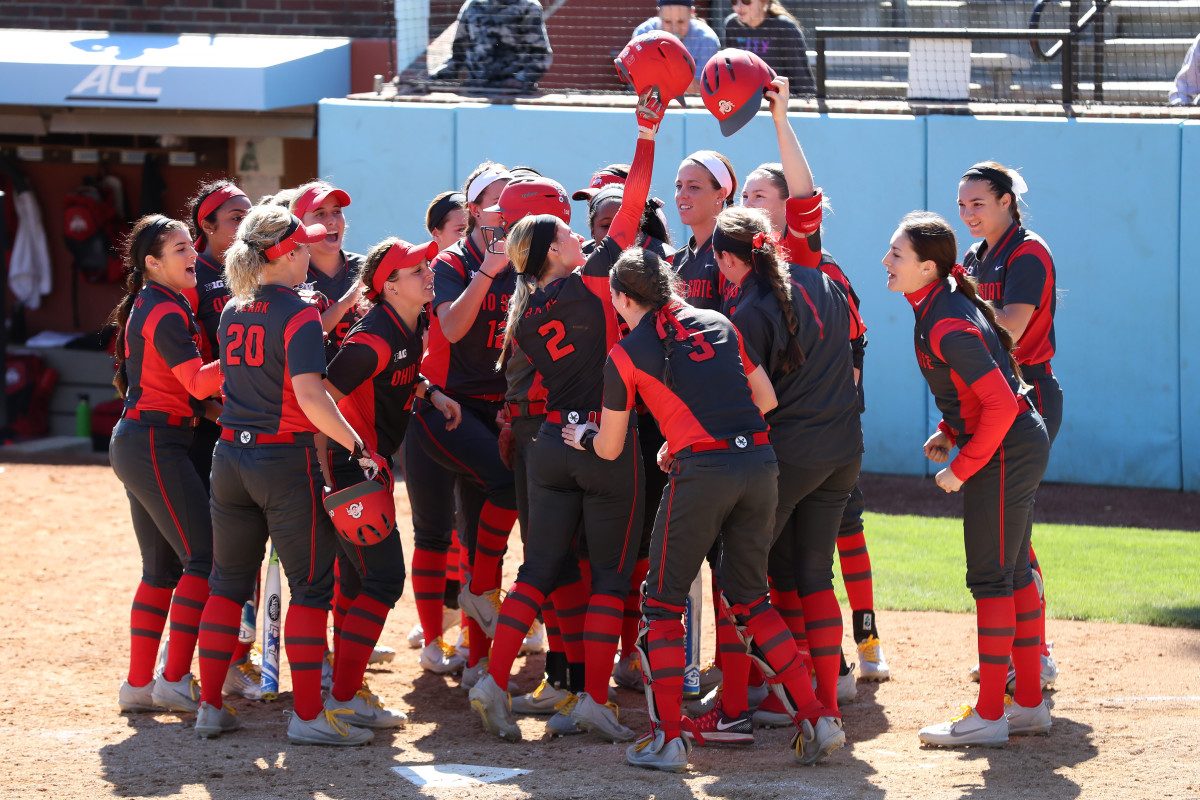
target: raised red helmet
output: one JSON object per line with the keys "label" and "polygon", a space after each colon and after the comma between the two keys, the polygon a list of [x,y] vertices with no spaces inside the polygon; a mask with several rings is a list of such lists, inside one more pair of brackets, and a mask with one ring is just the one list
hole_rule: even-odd
{"label": "raised red helmet", "polygon": [[376,480],[365,480],[348,488],[326,494],[323,501],[324,506],[340,536],[355,545],[367,546],[375,544],[386,538],[395,527],[396,515],[393,493]]}
{"label": "raised red helmet", "polygon": [[724,137],[730,136],[746,124],[760,109],[764,89],[769,88],[776,75],[775,71],[758,56],[745,50],[730,48],[717,52],[705,65],[700,82],[702,99],[705,105],[718,121]]}
{"label": "raised red helmet", "polygon": [[680,39],[671,34],[660,31],[650,31],[631,40],[614,61],[615,67],[622,82],[632,85],[638,96],[653,87],[658,87],[661,100],[664,106],[685,93],[695,75],[695,61]]}
{"label": "raised red helmet", "polygon": [[495,205],[488,207],[485,211],[502,213],[506,227],[514,224],[529,215],[544,214],[553,215],[569,225],[571,218],[570,202],[564,187],[556,181],[543,177],[528,179],[511,180],[502,191]]}

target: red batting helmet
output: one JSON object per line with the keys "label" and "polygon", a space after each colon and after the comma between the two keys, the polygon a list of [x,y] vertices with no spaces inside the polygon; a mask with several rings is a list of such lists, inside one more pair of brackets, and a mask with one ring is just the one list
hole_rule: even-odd
{"label": "red batting helmet", "polygon": [[671,34],[660,31],[650,31],[631,40],[614,61],[615,67],[622,82],[630,84],[639,95],[657,85],[663,106],[669,104],[671,100],[684,94],[695,76],[695,61],[680,39]]}
{"label": "red batting helmet", "polygon": [[571,218],[570,204],[564,187],[556,181],[543,177],[529,179],[521,179],[510,181],[503,190],[494,206],[488,207],[485,211],[502,213],[506,227],[510,226],[527,216],[539,214],[551,214],[569,225]]}
{"label": "red batting helmet", "polygon": [[392,492],[375,480],[366,480],[347,488],[326,494],[323,501],[326,511],[330,516],[339,535],[351,543],[357,545],[373,545],[385,539],[395,527],[396,511]]}
{"label": "red batting helmet", "polygon": [[764,89],[768,88],[776,76],[776,72],[758,56],[745,50],[730,48],[719,51],[706,63],[700,80],[703,102],[710,112],[718,119],[723,136],[730,136],[742,127],[759,111]]}

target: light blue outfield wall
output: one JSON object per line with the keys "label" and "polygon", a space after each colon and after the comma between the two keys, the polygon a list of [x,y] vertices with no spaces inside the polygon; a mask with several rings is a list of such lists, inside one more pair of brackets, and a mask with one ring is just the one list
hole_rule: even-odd
{"label": "light blue outfield wall", "polygon": [[[1179,297],[1195,297],[1200,289],[1195,260],[1181,271],[1181,220],[1200,220],[1200,198],[1180,190],[1180,175],[1200,176],[1200,125],[926,117],[796,114],[792,122],[834,210],[825,219],[825,241],[861,295],[870,338],[866,364],[865,469],[922,475],[928,466],[920,451],[935,412],[912,356],[912,314],[902,298],[887,293],[879,260],[898,219],[910,209],[929,207],[946,215],[965,236],[954,205],[957,179],[973,161],[990,157],[1021,168],[1028,182],[1030,226],[1045,237],[1054,252],[1059,276],[1058,355],[1053,364],[1067,392],[1065,420],[1047,479],[1101,484],[1200,489],[1200,363],[1191,351],[1200,343],[1200,321],[1180,313]],[[331,100],[320,104],[320,173],[353,195],[347,246],[360,252],[387,235],[421,239],[425,206],[437,192],[461,185],[467,174],[486,157],[509,165],[529,164],[564,183],[569,191],[585,185],[594,168],[632,159],[635,126],[629,110],[413,105]],[[725,140],[707,112],[673,110],[658,137],[653,193],[665,199],[676,241],[684,236],[671,202],[675,169],[685,154],[704,147],[722,150],[743,176],[759,163],[778,159],[773,125],[762,114],[734,137]],[[576,231],[585,232],[584,204],[574,203]]]}

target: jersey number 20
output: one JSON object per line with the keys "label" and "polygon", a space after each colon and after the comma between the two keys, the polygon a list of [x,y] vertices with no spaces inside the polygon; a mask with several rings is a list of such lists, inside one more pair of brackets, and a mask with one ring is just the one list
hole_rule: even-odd
{"label": "jersey number 20", "polygon": [[256,367],[262,366],[264,362],[264,328],[260,325],[252,325],[247,328],[240,324],[231,324],[228,330],[229,337],[226,350],[226,363],[230,366],[240,366],[244,355],[246,365]]}

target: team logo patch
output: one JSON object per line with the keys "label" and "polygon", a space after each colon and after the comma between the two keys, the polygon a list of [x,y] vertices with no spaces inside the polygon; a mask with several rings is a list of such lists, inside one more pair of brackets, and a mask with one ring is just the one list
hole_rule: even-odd
{"label": "team logo patch", "polygon": [[252,434],[248,431],[244,431],[240,433],[240,440],[242,444],[249,444],[252,438]]}
{"label": "team logo patch", "polygon": [[735,445],[740,449],[745,449],[748,445],[748,441],[745,436],[737,436],[734,441]]}
{"label": "team logo patch", "polygon": [[360,519],[364,510],[364,505],[360,502],[354,503],[347,507],[347,511],[353,519]]}
{"label": "team logo patch", "polygon": [[733,110],[733,104],[728,100],[721,100],[718,105],[719,111],[723,114],[730,114]]}
{"label": "team logo patch", "polygon": [[574,411],[570,411],[568,415],[568,422],[572,424],[577,424],[580,419],[578,412]]}

